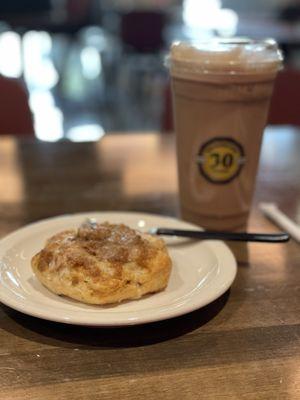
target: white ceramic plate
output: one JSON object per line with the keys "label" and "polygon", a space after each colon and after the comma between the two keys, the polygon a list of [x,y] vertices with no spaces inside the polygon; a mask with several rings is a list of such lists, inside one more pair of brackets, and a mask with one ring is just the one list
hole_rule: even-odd
{"label": "white ceramic plate", "polygon": [[165,239],[173,262],[173,268],[167,289],[159,293],[146,296],[139,300],[125,302],[114,306],[107,306],[103,307],[83,304],[68,298],[55,295],[47,289],[40,283],[31,270],[30,261],[33,255],[43,247],[47,238],[61,230],[78,227],[86,218],[91,217],[103,222],[123,223],[133,228],[145,231],[152,227],[196,228],[192,225],[172,218],[156,215],[126,212],[94,212],[56,217],[31,224],[12,233],[0,241],[0,301],[10,307],[29,315],[49,320],[73,324],[96,326],[115,326],[132,325],[152,322],[179,316],[204,306],[216,299],[230,287],[236,275],[237,268],[235,260],[231,252],[223,242],[217,241],[192,241],[187,239],[170,237]]}

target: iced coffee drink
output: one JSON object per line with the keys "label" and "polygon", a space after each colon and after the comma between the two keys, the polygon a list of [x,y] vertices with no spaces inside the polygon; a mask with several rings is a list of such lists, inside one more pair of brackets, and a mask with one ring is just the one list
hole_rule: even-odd
{"label": "iced coffee drink", "polygon": [[245,227],[250,210],[258,164],[262,136],[266,121],[275,78],[282,63],[282,57],[275,42],[271,40],[261,41],[226,41],[214,40],[209,42],[193,45],[178,43],[172,46],[170,56],[170,69],[172,80],[173,99],[177,145],[178,169],[182,218],[209,229],[226,230]]}

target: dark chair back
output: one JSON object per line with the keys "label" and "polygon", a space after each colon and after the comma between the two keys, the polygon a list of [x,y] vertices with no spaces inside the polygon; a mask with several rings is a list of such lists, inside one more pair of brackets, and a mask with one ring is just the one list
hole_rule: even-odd
{"label": "dark chair back", "polygon": [[160,51],[164,45],[164,39],[163,34],[166,22],[166,17],[164,13],[159,11],[132,11],[121,16],[121,39],[125,47],[139,53],[154,53]]}

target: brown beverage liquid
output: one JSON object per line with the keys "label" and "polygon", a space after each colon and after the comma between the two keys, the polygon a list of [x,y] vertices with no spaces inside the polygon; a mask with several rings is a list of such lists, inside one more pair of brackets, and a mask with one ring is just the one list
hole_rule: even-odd
{"label": "brown beverage liquid", "polygon": [[223,43],[219,42],[207,43],[197,47],[184,44],[173,45],[170,57],[176,132],[179,182],[182,218],[209,229],[224,230],[238,229],[246,225],[253,195],[263,130],[265,126],[275,77],[283,59],[274,42],[266,41],[262,42]]}

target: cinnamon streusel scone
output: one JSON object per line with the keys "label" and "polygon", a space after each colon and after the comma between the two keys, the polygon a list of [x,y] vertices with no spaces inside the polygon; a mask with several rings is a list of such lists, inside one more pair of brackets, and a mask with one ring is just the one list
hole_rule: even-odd
{"label": "cinnamon streusel scone", "polygon": [[164,289],[167,285],[171,269],[171,261],[164,241],[154,236],[138,232],[122,224],[96,223],[86,222],[77,230],[68,230],[57,234],[50,238],[43,249],[32,258],[32,267],[39,280],[54,293],[67,296],[85,303],[98,304],[105,304],[118,302],[128,299],[137,299],[147,293],[153,293]]}

